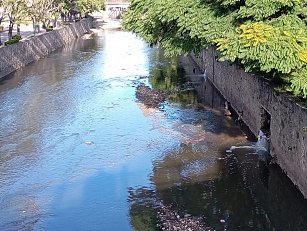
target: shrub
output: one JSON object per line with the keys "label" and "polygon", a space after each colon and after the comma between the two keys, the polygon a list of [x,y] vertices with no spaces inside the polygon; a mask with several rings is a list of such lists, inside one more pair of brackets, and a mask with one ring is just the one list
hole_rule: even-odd
{"label": "shrub", "polygon": [[46,28],[46,32],[53,31],[53,26],[49,26]]}
{"label": "shrub", "polygon": [[6,46],[14,44],[19,42],[19,40],[12,39],[10,40],[9,40],[4,43]]}
{"label": "shrub", "polygon": [[12,38],[4,43],[6,46],[11,45],[17,43],[21,40],[22,37],[19,35],[16,35],[12,36]]}
{"label": "shrub", "polygon": [[13,34],[12,39],[16,40],[20,41],[18,40],[21,40],[22,36],[21,38],[21,35],[16,35],[18,34],[14,35]]}

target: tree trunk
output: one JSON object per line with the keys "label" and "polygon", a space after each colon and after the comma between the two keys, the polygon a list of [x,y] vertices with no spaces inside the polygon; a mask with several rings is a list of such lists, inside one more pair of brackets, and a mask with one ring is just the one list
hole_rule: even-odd
{"label": "tree trunk", "polygon": [[54,29],[57,25],[57,19],[56,16],[52,22],[52,25]]}
{"label": "tree trunk", "polygon": [[17,24],[17,34],[20,35],[20,24]]}
{"label": "tree trunk", "polygon": [[36,19],[32,18],[32,22],[33,30],[34,36],[36,31],[35,24],[35,20]]}
{"label": "tree trunk", "polygon": [[69,22],[73,22],[73,13],[71,12],[69,12]]}
{"label": "tree trunk", "polygon": [[36,20],[33,16],[32,20],[33,26],[34,37],[35,35],[35,34],[40,32],[40,30],[39,25],[36,24]]}
{"label": "tree trunk", "polygon": [[66,18],[64,13],[62,11],[60,15],[61,16],[62,24],[65,20],[65,18]]}
{"label": "tree trunk", "polygon": [[9,41],[12,37],[13,35],[13,25],[14,25],[11,21],[9,25],[8,37]]}
{"label": "tree trunk", "polygon": [[[0,28],[0,46],[2,46],[2,39],[1,41],[2,30]],[[1,28],[2,17],[0,17],[0,26]],[[2,28],[4,29],[4,27]],[[3,31],[4,31],[5,30],[3,30]]]}
{"label": "tree trunk", "polygon": [[[4,32],[4,26],[3,28],[2,26],[3,30],[0,31],[0,46],[4,45],[3,44],[1,38],[2,32]],[[0,27],[1,27],[2,19],[3,21],[3,16],[1,16],[0,19]]]}
{"label": "tree trunk", "polygon": [[43,23],[44,29],[48,29],[50,26],[50,20],[48,19],[49,20],[44,20]]}

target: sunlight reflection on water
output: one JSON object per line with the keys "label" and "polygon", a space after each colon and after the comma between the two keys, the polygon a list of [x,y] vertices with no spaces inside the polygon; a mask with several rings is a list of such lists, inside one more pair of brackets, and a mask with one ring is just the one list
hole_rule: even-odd
{"label": "sunlight reflection on water", "polygon": [[[171,86],[177,89],[183,81],[179,77],[173,61],[165,60],[157,48],[150,48],[142,41],[127,32],[115,32],[107,31],[92,39],[80,40],[58,52],[53,54],[14,73],[0,84],[0,185],[0,230],[138,230],[139,213],[152,216],[152,208],[145,203],[145,209],[141,206],[144,201],[152,201],[158,196],[166,202],[192,214],[207,217],[207,221],[211,226],[221,227],[219,220],[228,215],[224,225],[237,225],[247,228],[246,221],[261,222],[270,210],[264,210],[270,203],[253,205],[256,196],[248,192],[246,184],[239,173],[241,170],[246,178],[258,179],[257,161],[251,161],[254,165],[242,167],[234,155],[225,158],[225,150],[242,143],[246,144],[245,136],[233,121],[224,117],[217,109],[207,108],[196,110],[193,104],[195,95],[182,96],[188,103],[177,102],[176,96],[172,95],[174,101],[165,103],[161,108],[149,109],[135,99],[136,86],[141,83],[166,88]],[[273,177],[269,179],[276,185],[285,184]],[[230,202],[229,196],[237,199],[240,206]],[[300,211],[306,207],[294,206]],[[245,151],[248,158],[255,158]],[[179,82],[170,82],[166,77]],[[293,204],[302,204],[293,199]],[[256,224],[250,230],[257,230]],[[274,190],[264,192],[274,194]],[[156,227],[154,222],[150,228]]]}

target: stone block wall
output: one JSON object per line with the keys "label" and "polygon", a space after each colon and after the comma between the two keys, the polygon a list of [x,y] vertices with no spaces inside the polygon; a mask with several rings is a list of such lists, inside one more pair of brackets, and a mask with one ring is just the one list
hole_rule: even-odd
{"label": "stone block wall", "polygon": [[300,190],[306,199],[307,197],[307,108],[297,104],[288,94],[278,94],[271,85],[260,76],[245,72],[241,67],[225,62],[220,62],[216,59],[217,53],[214,47],[211,47],[198,56],[191,56],[194,60],[206,73],[206,75],[225,98],[238,113],[242,113],[242,119],[256,136],[263,125],[263,112],[265,111],[270,114],[270,154],[276,160],[279,165],[292,181]]}
{"label": "stone block wall", "polygon": [[64,46],[87,32],[89,32],[92,27],[92,19],[83,19],[80,21],[46,33],[40,34],[34,37],[27,39],[22,40],[18,43],[3,47],[0,48],[0,78],[1,78],[14,71],[32,62],[44,57],[54,51]]}

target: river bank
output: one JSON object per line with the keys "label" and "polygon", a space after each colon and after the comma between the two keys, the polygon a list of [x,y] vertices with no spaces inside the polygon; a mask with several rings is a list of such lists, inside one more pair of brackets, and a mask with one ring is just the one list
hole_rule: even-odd
{"label": "river bank", "polygon": [[1,55],[0,58],[0,79],[12,72],[30,63],[47,56],[47,55],[71,42],[77,38],[82,36],[86,33],[89,33],[92,26],[92,19],[86,18],[79,21],[52,31],[41,34],[34,37],[24,39],[17,43],[7,46],[1,47],[0,50]]}
{"label": "river bank", "polygon": [[190,57],[194,60],[194,64],[202,70],[204,77],[209,79],[238,114],[238,118],[244,122],[256,136],[262,131],[265,135],[269,146],[269,150],[274,162],[278,164],[288,176],[291,180],[300,190],[306,199],[307,197],[307,134],[306,130],[307,124],[307,108],[297,103],[286,94],[275,91],[272,85],[266,81],[262,77],[251,73],[247,73],[241,68],[226,62],[220,62],[217,60],[218,54],[214,47],[210,47],[208,50],[204,50],[200,55],[191,55]]}
{"label": "river bank", "polygon": [[[228,152],[231,146],[253,146],[232,118],[224,115],[224,98],[203,77],[203,73],[193,72],[192,64],[182,65],[175,59],[166,59],[158,48],[150,47],[143,41],[130,33],[122,31],[105,30],[86,39],[78,39],[53,53],[10,74],[0,85],[0,184],[0,230],[118,230],[151,231],[172,229],[183,230],[191,229],[232,230],[243,231],[306,230],[306,203],[302,196],[280,169],[271,165],[268,171],[253,148],[239,149]],[[137,99],[138,85],[168,93],[167,99],[156,107],[147,107],[143,97]],[[144,88],[144,93],[149,92],[155,99],[156,92]],[[194,77],[194,81],[188,79]]]}

